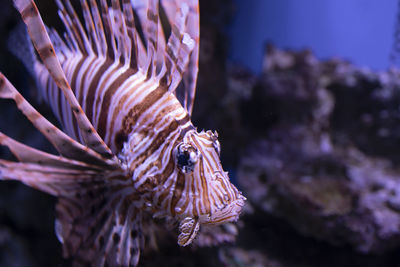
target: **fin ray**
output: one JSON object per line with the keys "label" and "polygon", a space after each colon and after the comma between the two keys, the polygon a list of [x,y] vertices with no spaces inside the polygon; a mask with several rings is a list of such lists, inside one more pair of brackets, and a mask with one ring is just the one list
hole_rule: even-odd
{"label": "fin ray", "polygon": [[58,60],[51,42],[36,6],[32,0],[14,0],[14,3],[21,15],[27,27],[33,43],[38,53],[49,72],[58,86],[63,92],[70,105],[76,119],[82,136],[88,146],[103,156],[103,157],[110,158],[114,157],[111,151],[98,134],[83,111],[76,98],[66,78],[59,61]]}
{"label": "fin ray", "polygon": [[[176,95],[184,107],[188,112],[190,116],[192,113],[195,95],[198,71],[199,45],[199,34],[200,30],[199,25],[199,5],[197,0],[190,0],[186,1],[178,0],[173,1],[163,1],[162,5],[171,26],[173,24],[174,18],[178,15],[179,11],[177,7],[181,7],[183,3],[188,6],[188,10],[186,26],[177,23],[175,27],[180,29],[181,35],[185,33],[191,38],[186,38],[190,43],[191,48],[188,62],[183,61],[182,63],[176,63],[181,66],[183,79],[182,85],[177,88]],[[175,31],[171,31],[171,42],[170,46],[175,55],[179,55],[177,48],[177,43],[182,41]]]}
{"label": "fin ray", "polygon": [[0,98],[7,99],[11,99],[16,103],[17,107],[50,142],[60,154],[68,158],[77,159],[92,164],[103,166],[107,166],[110,168],[119,168],[119,164],[117,160],[113,159],[106,159],[104,158],[96,152],[89,148],[85,147],[67,135],[51,123],[45,118],[35,109],[31,105],[15,88],[6,78],[1,72],[0,75]]}
{"label": "fin ray", "polygon": [[52,154],[45,152],[39,150],[26,145],[19,142],[15,140],[0,132],[0,145],[7,147],[11,152],[20,162],[27,163],[35,163],[40,165],[66,168],[86,170],[99,170],[104,169],[98,166],[71,159],[66,158],[61,156],[56,156]]}
{"label": "fin ray", "polygon": [[[132,200],[129,195],[114,191],[112,186],[105,187],[101,185],[88,191],[73,200],[66,198],[61,198],[57,206],[57,216],[58,234],[63,242],[64,256],[73,258],[76,263],[91,263],[97,266],[102,266],[106,263],[117,266],[136,266],[138,262],[141,249],[143,245],[143,237],[141,233],[141,215],[139,210],[134,207]],[[96,196],[95,200],[92,196]]]}
{"label": "fin ray", "polygon": [[175,91],[182,79],[182,77],[188,63],[190,55],[194,47],[194,41],[186,31],[187,19],[189,8],[186,3],[182,3],[178,11],[175,15],[174,22],[171,26],[171,34],[168,39],[165,58],[167,67],[167,71],[166,75],[168,76],[170,81],[169,90],[175,92]]}
{"label": "fin ray", "polygon": [[78,187],[85,182],[93,182],[94,179],[98,179],[99,173],[97,172],[86,170],[75,170],[68,168],[64,168],[41,165],[33,163],[28,163],[14,162],[0,159],[0,173],[1,179],[8,180],[17,180],[31,187],[55,196],[68,195],[73,194],[73,190],[68,190],[74,187]]}

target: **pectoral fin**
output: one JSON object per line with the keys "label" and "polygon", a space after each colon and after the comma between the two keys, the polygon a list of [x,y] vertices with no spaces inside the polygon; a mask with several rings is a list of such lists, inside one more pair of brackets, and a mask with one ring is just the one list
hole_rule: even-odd
{"label": "pectoral fin", "polygon": [[198,220],[190,217],[187,217],[181,221],[179,228],[180,233],[178,237],[178,244],[181,246],[186,246],[190,244],[196,236],[200,228],[200,224]]}

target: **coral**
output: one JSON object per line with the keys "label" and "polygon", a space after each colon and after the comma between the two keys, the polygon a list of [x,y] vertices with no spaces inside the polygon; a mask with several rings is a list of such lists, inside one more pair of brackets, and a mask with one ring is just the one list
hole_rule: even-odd
{"label": "coral", "polygon": [[255,96],[244,105],[274,118],[272,123],[268,117],[263,118],[259,116],[257,121],[249,121],[248,127],[254,129],[257,139],[252,141],[241,160],[238,172],[238,179],[250,201],[262,211],[284,219],[302,234],[326,241],[336,245],[350,245],[355,249],[362,252],[383,252],[400,246],[400,211],[399,207],[400,170],[396,167],[400,154],[398,139],[400,134],[400,118],[398,108],[400,101],[398,72],[394,70],[378,73],[356,67],[342,60],[319,61],[308,51],[294,52],[284,51],[268,46],[263,72],[259,85],[252,91]]}

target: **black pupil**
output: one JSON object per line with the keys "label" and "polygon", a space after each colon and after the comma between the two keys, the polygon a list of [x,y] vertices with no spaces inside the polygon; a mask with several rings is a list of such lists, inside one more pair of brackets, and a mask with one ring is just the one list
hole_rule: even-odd
{"label": "black pupil", "polygon": [[186,151],[182,153],[183,154],[178,155],[177,161],[179,166],[188,166],[189,164],[189,159],[190,157],[188,152]]}

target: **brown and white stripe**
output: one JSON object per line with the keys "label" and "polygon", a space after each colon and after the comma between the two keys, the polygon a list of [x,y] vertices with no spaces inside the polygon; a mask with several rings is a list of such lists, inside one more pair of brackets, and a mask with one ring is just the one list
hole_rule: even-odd
{"label": "brown and white stripe", "polygon": [[[112,7],[107,6],[106,1],[102,1],[101,10],[101,17],[95,2],[82,1],[82,8],[85,21],[85,30],[76,13],[68,1],[58,3],[62,20],[68,30],[65,39],[68,43],[61,40],[56,33],[52,33],[53,42],[57,44],[56,49],[66,80],[63,84],[71,84],[72,90],[87,117],[101,137],[115,154],[120,151],[122,143],[129,133],[136,130],[134,126],[148,109],[152,109],[152,113],[157,120],[158,108],[152,106],[156,104],[162,106],[160,101],[176,101],[176,98],[166,97],[174,92],[182,77],[182,73],[189,61],[196,42],[187,33],[189,11],[188,4],[184,5],[171,21],[177,21],[172,25],[172,31],[167,43],[160,44],[165,40],[158,40],[158,29],[160,23],[158,17],[158,1],[151,0],[147,8],[147,15],[140,17],[139,23],[143,26],[147,44],[146,48],[137,44],[142,42],[136,29],[132,7],[125,0],[121,8],[118,1],[112,1]],[[51,80],[52,73],[47,74],[47,66],[36,66],[43,96],[51,106],[63,125],[66,132],[76,140],[83,142],[86,137],[79,129],[72,105],[64,95],[57,92],[57,86]],[[157,58],[160,46],[165,48],[164,57]],[[148,54],[146,58],[138,58],[137,53]],[[195,6],[191,11],[197,11]]]}

